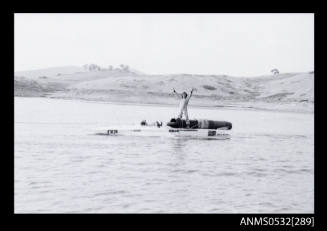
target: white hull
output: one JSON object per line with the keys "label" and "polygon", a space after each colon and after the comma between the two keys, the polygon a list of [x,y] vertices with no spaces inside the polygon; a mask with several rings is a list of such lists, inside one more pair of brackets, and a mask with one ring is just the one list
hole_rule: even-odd
{"label": "white hull", "polygon": [[114,126],[103,128],[97,129],[97,134],[100,135],[116,136],[123,135],[146,136],[157,136],[178,137],[182,137],[217,138],[221,138],[225,139],[230,137],[230,130],[208,129],[193,129],[173,128],[166,126],[159,127],[155,126],[143,126],[137,125],[135,126]]}

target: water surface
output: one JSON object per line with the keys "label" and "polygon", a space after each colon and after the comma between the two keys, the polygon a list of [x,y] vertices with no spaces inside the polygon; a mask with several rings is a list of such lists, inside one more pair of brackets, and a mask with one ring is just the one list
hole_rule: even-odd
{"label": "water surface", "polygon": [[163,106],[125,105],[42,98],[29,98],[15,97],[15,213],[22,213],[117,213],[158,213],[312,213],[314,200],[313,174],[314,144],[313,114],[290,113],[253,110],[217,109],[194,108],[190,103],[189,110],[190,117],[229,121],[233,123],[231,138],[224,140],[210,140],[183,138],[120,136],[115,137],[94,135],[94,128],[117,124],[135,123],[144,119],[165,121],[175,116],[177,107]]}

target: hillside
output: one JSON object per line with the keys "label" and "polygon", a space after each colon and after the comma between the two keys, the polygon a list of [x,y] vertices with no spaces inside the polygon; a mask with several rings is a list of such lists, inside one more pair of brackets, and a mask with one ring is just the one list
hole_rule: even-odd
{"label": "hillside", "polygon": [[169,104],[176,105],[178,101],[171,92],[174,87],[178,92],[189,91],[192,87],[196,88],[193,98],[190,105],[199,106],[221,107],[221,106],[254,108],[295,111],[306,111],[313,112],[314,94],[314,73],[288,73],[276,75],[247,78],[235,77],[220,75],[193,75],[189,74],[171,75],[148,75],[131,71],[105,71],[87,72],[80,69],[76,69],[69,72],[65,72],[57,68],[56,71],[48,72],[44,70],[28,72],[19,72],[15,73],[15,96],[38,96],[71,99],[76,99],[100,101],[109,101],[133,103]]}
{"label": "hillside", "polygon": [[19,71],[15,72],[15,76],[23,76],[23,77],[35,79],[42,76],[57,76],[71,74],[84,71],[82,67],[76,66],[63,66],[59,67],[54,67],[41,69],[25,71]]}

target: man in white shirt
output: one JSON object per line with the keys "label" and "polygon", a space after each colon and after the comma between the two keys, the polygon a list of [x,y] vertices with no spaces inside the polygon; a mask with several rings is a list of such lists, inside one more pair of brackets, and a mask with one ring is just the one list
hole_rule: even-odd
{"label": "man in white shirt", "polygon": [[179,107],[179,111],[178,118],[182,119],[183,114],[184,114],[186,121],[187,128],[191,127],[190,126],[190,123],[188,115],[187,107],[190,99],[193,93],[194,89],[193,87],[191,91],[189,97],[186,92],[184,92],[181,94],[177,93],[174,88],[173,91],[177,97],[181,98],[180,104]]}

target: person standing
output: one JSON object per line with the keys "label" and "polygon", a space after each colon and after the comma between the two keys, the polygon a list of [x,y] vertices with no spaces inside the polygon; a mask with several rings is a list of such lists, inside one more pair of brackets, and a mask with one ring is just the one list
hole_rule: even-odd
{"label": "person standing", "polygon": [[180,94],[175,91],[177,90],[173,89],[173,93],[179,98],[181,98],[181,100],[179,106],[179,111],[178,118],[182,119],[183,115],[185,116],[187,128],[191,127],[190,126],[190,123],[188,113],[187,107],[190,99],[192,96],[194,89],[195,88],[192,88],[189,95],[184,91],[184,92]]}

